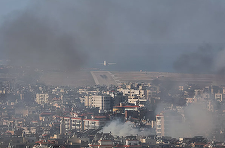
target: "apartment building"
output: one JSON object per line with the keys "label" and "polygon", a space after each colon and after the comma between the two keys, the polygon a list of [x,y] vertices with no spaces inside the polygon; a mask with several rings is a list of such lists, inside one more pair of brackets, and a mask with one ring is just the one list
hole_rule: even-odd
{"label": "apartment building", "polygon": [[94,107],[99,108],[100,111],[108,111],[112,110],[113,103],[112,101],[112,97],[109,95],[103,94],[101,95],[90,95],[90,96],[88,95],[83,98],[81,98],[81,102],[83,102],[85,106],[90,107]]}
{"label": "apartment building", "polygon": [[37,93],[36,96],[36,100],[35,101],[39,104],[44,104],[48,103],[49,99],[48,101],[49,95],[46,93],[41,94]]}

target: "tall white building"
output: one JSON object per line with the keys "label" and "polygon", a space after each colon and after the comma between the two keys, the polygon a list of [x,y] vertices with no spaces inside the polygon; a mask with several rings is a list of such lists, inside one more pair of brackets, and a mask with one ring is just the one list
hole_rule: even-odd
{"label": "tall white building", "polygon": [[88,93],[88,95],[82,98],[80,98],[81,102],[84,103],[85,106],[90,107],[94,107],[99,108],[99,110],[103,111],[107,110],[105,111],[109,111],[111,110],[113,105],[112,102],[112,98],[111,96],[106,94],[100,95],[89,95]]}
{"label": "tall white building", "polygon": [[104,110],[108,111],[112,109],[111,98],[111,96],[109,95],[94,95],[88,98],[91,98],[91,106],[93,107],[97,107],[100,109],[98,110],[103,110],[104,112]]}
{"label": "tall white building", "polygon": [[164,115],[162,114],[158,114],[160,115],[156,115],[156,135],[160,137],[163,136],[165,136],[164,125]]}

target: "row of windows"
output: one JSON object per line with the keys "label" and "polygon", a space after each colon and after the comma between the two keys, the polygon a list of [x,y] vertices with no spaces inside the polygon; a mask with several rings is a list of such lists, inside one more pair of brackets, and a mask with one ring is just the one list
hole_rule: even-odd
{"label": "row of windows", "polygon": [[[80,124],[82,122],[79,120],[72,120],[73,124],[74,123]],[[96,122],[90,122],[90,124],[96,124]],[[69,119],[64,119],[65,121],[69,121]],[[89,124],[89,121],[85,122]],[[64,124],[68,124],[70,123],[66,123]]]}

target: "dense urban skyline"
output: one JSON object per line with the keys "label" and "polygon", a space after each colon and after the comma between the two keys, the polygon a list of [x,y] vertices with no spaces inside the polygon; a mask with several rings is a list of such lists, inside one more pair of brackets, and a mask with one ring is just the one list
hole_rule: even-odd
{"label": "dense urban skyline", "polygon": [[176,0],[80,0],[46,0],[42,1],[16,0],[1,0],[0,6],[0,148],[30,148],[49,148],[60,147],[69,148],[73,147],[80,148],[125,148],[130,147],[134,148],[197,147],[206,148],[225,147],[225,65],[225,1],[221,0],[188,0],[184,1]]}

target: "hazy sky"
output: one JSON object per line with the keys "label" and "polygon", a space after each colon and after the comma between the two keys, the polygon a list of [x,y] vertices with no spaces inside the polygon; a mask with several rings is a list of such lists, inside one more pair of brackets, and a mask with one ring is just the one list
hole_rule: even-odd
{"label": "hazy sky", "polygon": [[[14,60],[17,55],[21,63],[35,63],[41,59],[43,51],[47,51],[47,53],[53,53],[56,49],[59,54],[54,56],[65,60],[69,57],[66,63],[55,60],[51,54],[48,54],[44,57],[51,60],[43,60],[43,62],[53,61],[63,67],[70,62],[77,63],[75,68],[84,66],[99,67],[97,63],[107,60],[110,62],[117,62],[118,64],[111,68],[115,70],[137,70],[160,71],[174,71],[173,66],[174,61],[178,61],[181,54],[194,54],[200,45],[209,44],[213,46],[212,50],[216,53],[212,57],[212,67],[218,61],[223,61],[219,65],[223,65],[224,60],[215,60],[217,56],[218,49],[222,48],[221,44],[224,44],[225,36],[225,0],[219,0],[137,0],[93,0],[62,0],[35,1],[27,0],[0,0],[0,23],[2,27],[0,29],[1,35],[0,46],[3,49],[1,53],[9,52],[6,56]],[[22,53],[27,53],[25,58],[23,54],[13,55],[15,52]],[[60,41],[64,36],[71,41]],[[71,53],[75,54],[77,60],[73,60]],[[68,49],[60,49],[69,44]],[[190,67],[188,69],[183,72],[189,72]],[[42,39],[44,35],[46,40]],[[29,59],[24,61],[20,59]],[[225,57],[220,55],[219,58]],[[57,49],[55,45],[57,42]]]}
{"label": "hazy sky", "polygon": [[11,13],[15,11],[21,10],[26,8],[29,4],[29,1],[31,0],[18,0],[20,1],[16,0],[1,0],[0,3],[0,20],[1,22]]}

